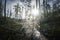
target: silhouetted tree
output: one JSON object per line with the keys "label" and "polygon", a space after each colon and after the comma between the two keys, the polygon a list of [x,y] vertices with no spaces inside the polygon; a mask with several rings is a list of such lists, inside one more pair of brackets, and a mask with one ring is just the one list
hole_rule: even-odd
{"label": "silhouetted tree", "polygon": [[51,8],[49,4],[47,4],[47,10],[48,12]]}
{"label": "silhouetted tree", "polygon": [[7,11],[7,18],[9,15],[9,8]]}
{"label": "silhouetted tree", "polygon": [[13,6],[15,7],[15,17],[19,16],[18,15],[19,10],[20,12],[20,7],[18,2],[17,5]]}
{"label": "silhouetted tree", "polygon": [[6,19],[6,4],[7,0],[5,0],[4,7],[4,16]]}
{"label": "silhouetted tree", "polygon": [[0,16],[1,18],[3,14],[2,13],[3,9],[2,0],[0,2]]}
{"label": "silhouetted tree", "polygon": [[11,9],[10,12],[10,19],[12,15]]}
{"label": "silhouetted tree", "polygon": [[46,0],[43,0],[43,7],[44,13],[44,17],[46,17],[47,12],[46,8],[47,8],[46,4],[47,4]]}

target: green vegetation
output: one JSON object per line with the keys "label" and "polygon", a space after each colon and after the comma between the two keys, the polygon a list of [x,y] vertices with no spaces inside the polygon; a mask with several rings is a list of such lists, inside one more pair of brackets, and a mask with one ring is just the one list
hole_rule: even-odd
{"label": "green vegetation", "polygon": [[0,27],[4,27],[10,29],[15,29],[16,30],[22,27],[22,25],[20,24],[18,24],[13,20],[9,18],[8,17],[5,21],[4,18],[0,18]]}
{"label": "green vegetation", "polygon": [[[60,34],[60,9],[56,8],[58,9],[52,12],[47,13],[49,14],[43,14],[45,15],[44,19],[46,19],[42,21],[41,26],[41,32],[50,40],[59,40]],[[47,16],[46,17],[46,15],[47,15]]]}
{"label": "green vegetation", "polygon": [[[41,28],[40,27],[42,33],[48,38],[48,40],[60,40],[60,1],[59,0],[58,1],[56,0],[56,1],[52,1],[53,2],[52,4],[54,5],[52,6],[52,10],[49,5],[47,5],[48,4],[47,1],[46,2],[44,1],[46,4],[44,4],[44,7],[45,9],[44,9],[44,14],[43,14],[44,18],[42,19],[41,24],[40,24]],[[46,5],[46,6],[45,6]],[[46,8],[45,7],[46,7]],[[49,9],[49,10],[48,10]],[[50,10],[51,9],[51,10]]]}
{"label": "green vegetation", "polygon": [[25,35],[24,31],[22,30],[20,30],[22,26],[21,24],[17,24],[15,20],[15,19],[8,18],[4,19],[4,17],[1,17],[0,20],[0,37],[1,35],[0,39],[3,40],[31,40],[33,38],[31,37],[27,38]]}

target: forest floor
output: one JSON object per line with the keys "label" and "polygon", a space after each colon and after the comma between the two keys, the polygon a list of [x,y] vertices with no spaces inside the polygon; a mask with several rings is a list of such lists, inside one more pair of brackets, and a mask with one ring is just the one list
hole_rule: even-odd
{"label": "forest floor", "polygon": [[10,18],[6,18],[6,19],[2,17],[0,19],[0,40],[24,40],[25,38],[23,37],[25,37],[24,33],[20,31],[20,30],[22,26],[21,24],[17,24],[14,20]]}
{"label": "forest floor", "polygon": [[[20,30],[22,27],[23,26],[14,20],[15,19],[8,18],[4,19],[6,18],[0,18],[0,40],[33,40],[33,38],[31,37],[27,38],[26,35],[24,31],[20,31]],[[41,37],[42,39],[40,40],[45,40],[45,38],[41,33]],[[26,24],[27,24],[27,23],[26,22]],[[31,30],[31,29],[30,28],[30,30]]]}
{"label": "forest floor", "polygon": [[6,18],[6,21],[4,18],[0,18],[0,27],[2,27],[10,29],[17,30],[21,28],[23,26],[21,24],[17,24],[14,20],[10,18]]}

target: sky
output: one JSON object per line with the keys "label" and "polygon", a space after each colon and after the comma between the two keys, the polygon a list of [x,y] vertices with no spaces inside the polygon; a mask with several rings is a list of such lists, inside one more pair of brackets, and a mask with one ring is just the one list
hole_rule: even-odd
{"label": "sky", "polygon": [[[8,9],[12,10],[12,13],[14,13],[14,5],[16,5],[18,3],[23,6],[26,6],[26,8],[29,8],[25,5],[30,5],[29,4],[31,0],[26,0],[28,1],[27,4],[24,3],[24,0],[7,0],[7,2],[6,7],[8,11]],[[41,6],[43,2],[43,1],[44,0],[40,0]],[[51,1],[53,0],[48,0],[48,2],[50,2],[50,6],[52,3],[49,1]],[[4,0],[3,0],[3,4],[4,2]],[[40,8],[42,9],[42,7]],[[1,1],[2,0],[0,0],[0,1]],[[41,11],[42,11],[43,10],[41,10]],[[13,16],[14,16],[14,15],[13,14]]]}
{"label": "sky", "polygon": [[[7,9],[8,8],[12,5],[17,3],[21,1],[23,4],[24,0],[7,0],[7,7],[8,5]],[[27,0],[29,2],[32,0]],[[48,0],[48,2],[50,1],[52,0]],[[41,0],[41,4],[42,2],[42,0]],[[2,0],[0,0],[0,1],[1,1]],[[3,1],[4,1],[5,0],[3,0]]]}
{"label": "sky", "polygon": [[[14,5],[19,2],[21,4],[22,3],[23,5],[24,0],[7,0],[7,9],[11,8],[12,10],[13,5]],[[41,5],[43,1],[42,0],[40,1],[41,3]],[[52,1],[53,0],[48,0],[48,2]],[[29,2],[32,0],[27,0]],[[0,1],[1,1],[2,0],[0,0]],[[5,0],[3,0],[3,1],[4,1]],[[28,3],[27,2],[27,4],[28,4]]]}
{"label": "sky", "polygon": [[[28,5],[28,1],[30,4],[30,0],[28,0],[27,4],[24,3],[24,0],[7,0],[7,5],[6,3],[7,7],[6,5],[7,11],[8,9],[12,10],[12,13],[15,13],[14,8],[14,4],[15,6],[18,2],[20,6],[21,5],[25,8],[26,6],[27,9],[26,10],[29,8],[25,5]],[[13,14],[13,18],[14,16],[16,14]]]}

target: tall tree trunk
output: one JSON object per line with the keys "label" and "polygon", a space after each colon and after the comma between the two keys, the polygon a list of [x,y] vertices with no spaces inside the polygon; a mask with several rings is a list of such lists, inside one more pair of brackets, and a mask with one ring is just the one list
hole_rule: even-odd
{"label": "tall tree trunk", "polygon": [[40,10],[40,0],[36,0],[36,8],[39,8]]}
{"label": "tall tree trunk", "polygon": [[2,10],[3,12],[2,4],[2,0],[0,2],[0,19],[2,16]]}
{"label": "tall tree trunk", "polygon": [[10,12],[10,19],[12,15],[11,9]]}
{"label": "tall tree trunk", "polygon": [[8,0],[5,0],[4,9],[4,16],[6,19],[6,1]]}
{"label": "tall tree trunk", "polygon": [[46,19],[48,11],[47,10],[47,0],[43,0],[43,4],[44,10],[44,16]]}
{"label": "tall tree trunk", "polygon": [[38,5],[37,0],[36,1],[36,9],[37,7],[37,3]]}
{"label": "tall tree trunk", "polygon": [[43,4],[44,16],[45,18],[45,0],[43,0]]}
{"label": "tall tree trunk", "polygon": [[40,0],[39,1],[39,12],[40,10]]}
{"label": "tall tree trunk", "polygon": [[47,4],[47,0],[46,1],[46,17],[48,17],[48,13]]}

